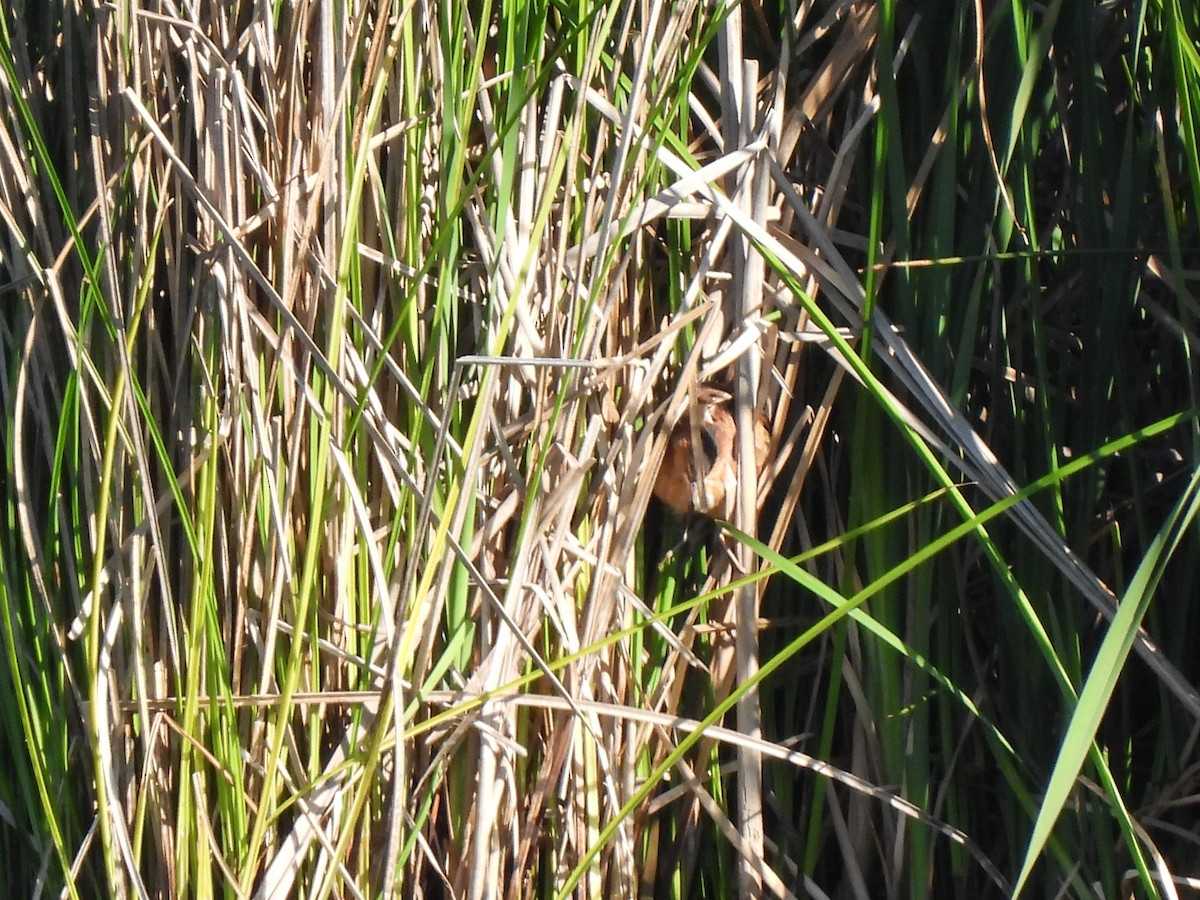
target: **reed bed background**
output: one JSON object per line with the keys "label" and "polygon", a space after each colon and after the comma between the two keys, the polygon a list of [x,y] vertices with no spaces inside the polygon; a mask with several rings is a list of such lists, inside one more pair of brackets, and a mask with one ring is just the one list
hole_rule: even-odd
{"label": "reed bed background", "polygon": [[[6,896],[445,897],[1174,897],[1195,894],[1200,865],[1197,391],[1200,21],[1189,3],[609,2],[225,2],[15,0],[0,10],[0,389],[5,409],[0,537],[0,888]],[[729,523],[673,515],[651,496],[670,428],[709,381],[726,384],[741,431],[737,511]],[[748,442],[757,416],[771,424],[770,460],[755,473]]]}

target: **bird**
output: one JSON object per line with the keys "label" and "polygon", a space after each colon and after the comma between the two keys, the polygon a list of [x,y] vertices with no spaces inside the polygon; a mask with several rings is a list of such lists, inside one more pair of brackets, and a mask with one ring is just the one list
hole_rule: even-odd
{"label": "bird", "polygon": [[[695,391],[694,400],[670,433],[664,458],[653,488],[653,494],[678,514],[698,513],[705,516],[727,519],[732,515],[737,495],[738,460],[737,451],[737,427],[730,409],[731,394],[711,384],[703,384]],[[754,441],[757,473],[762,474],[769,449],[770,435],[765,418],[760,415],[754,423]]]}

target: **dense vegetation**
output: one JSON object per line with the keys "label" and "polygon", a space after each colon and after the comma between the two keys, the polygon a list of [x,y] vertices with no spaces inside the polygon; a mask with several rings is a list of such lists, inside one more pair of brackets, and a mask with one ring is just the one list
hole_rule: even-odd
{"label": "dense vegetation", "polygon": [[[1200,885],[1200,670],[1197,283],[1200,279],[1200,14],[1191,2],[751,2],[222,2],[15,0],[0,10],[0,450],[0,889],[6,896],[807,897],[1173,897]],[[669,435],[708,381],[725,385],[740,447],[731,521],[676,515],[651,496]],[[756,418],[772,431],[764,471],[751,461]]]}

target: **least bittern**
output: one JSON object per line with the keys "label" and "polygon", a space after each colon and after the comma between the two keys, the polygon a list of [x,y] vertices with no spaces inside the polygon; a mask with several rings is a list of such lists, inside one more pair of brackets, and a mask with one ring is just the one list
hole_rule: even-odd
{"label": "least bittern", "polygon": [[[696,390],[694,400],[670,434],[664,460],[653,489],[653,494],[679,514],[694,513],[727,519],[731,517],[737,493],[738,464],[736,423],[729,407],[732,397],[728,392],[709,385],[703,385]],[[769,448],[770,435],[766,422],[762,417],[755,420],[754,439],[757,473],[762,474]]]}

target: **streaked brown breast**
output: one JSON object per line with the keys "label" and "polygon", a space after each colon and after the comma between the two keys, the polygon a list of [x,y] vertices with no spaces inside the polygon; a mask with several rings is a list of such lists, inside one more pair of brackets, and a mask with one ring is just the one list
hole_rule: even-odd
{"label": "streaked brown breast", "polygon": [[[736,426],[729,408],[730,394],[710,386],[703,386],[697,391],[695,404],[691,405],[672,430],[663,462],[653,490],[653,494],[681,515],[691,512],[723,518],[730,518],[735,503],[738,465],[737,454]],[[755,449],[757,470],[762,473],[769,449],[770,433],[765,420],[761,418],[755,424]]]}

